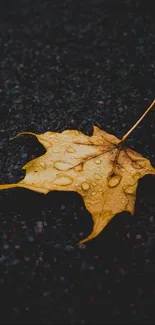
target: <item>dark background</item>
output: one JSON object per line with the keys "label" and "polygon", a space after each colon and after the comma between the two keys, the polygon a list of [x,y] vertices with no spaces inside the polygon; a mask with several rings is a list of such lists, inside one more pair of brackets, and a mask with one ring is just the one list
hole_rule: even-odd
{"label": "dark background", "polygon": [[[120,137],[132,126],[152,101],[155,95],[155,27],[153,2],[131,1],[73,1],[69,0],[5,1],[1,0],[0,5],[0,173],[0,183],[15,182],[23,178],[24,172],[20,169],[26,162],[44,153],[43,147],[32,136],[22,136],[11,142],[9,138],[22,131],[31,131],[44,134],[47,130],[60,132],[66,129],[77,129],[88,135],[92,135],[92,124],[96,125],[108,132]],[[47,196],[24,189],[14,189],[0,192],[0,322],[4,324],[119,324],[154,324],[155,319],[155,179],[152,175],[140,180],[138,190],[134,217],[125,212],[117,215],[98,237],[84,245],[78,247],[77,242],[89,234],[92,227],[91,216],[85,208],[81,197],[76,193],[51,192]],[[152,110],[145,119],[129,138],[127,144],[150,160],[155,167],[155,110]]]}

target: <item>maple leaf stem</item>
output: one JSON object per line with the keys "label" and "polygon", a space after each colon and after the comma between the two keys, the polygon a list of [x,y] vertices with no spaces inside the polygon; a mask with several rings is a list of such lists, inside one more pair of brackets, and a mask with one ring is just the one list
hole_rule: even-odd
{"label": "maple leaf stem", "polygon": [[130,134],[137,126],[142,120],[146,115],[155,105],[155,98],[151,104],[144,113],[139,119],[133,126],[134,127],[130,128],[128,132],[124,135],[120,141],[120,143],[125,141],[126,139]]}
{"label": "maple leaf stem", "polygon": [[21,132],[19,133],[13,137],[9,139],[12,140],[21,135],[29,134],[30,135],[35,135],[35,133],[31,132]]}

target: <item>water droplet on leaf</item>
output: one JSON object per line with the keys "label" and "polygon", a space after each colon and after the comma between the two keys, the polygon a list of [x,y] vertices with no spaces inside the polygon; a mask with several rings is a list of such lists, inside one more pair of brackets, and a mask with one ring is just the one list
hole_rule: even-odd
{"label": "water droplet on leaf", "polygon": [[100,174],[96,173],[95,172],[95,176],[94,174],[96,180],[100,180],[102,178]]}
{"label": "water droplet on leaf", "polygon": [[97,164],[100,164],[101,162],[101,160],[99,159],[97,159],[93,161]]}
{"label": "water droplet on leaf", "polygon": [[41,162],[40,165],[41,167],[45,168],[46,166],[44,162]]}
{"label": "water droplet on leaf", "polygon": [[90,187],[89,183],[85,182],[84,181],[81,185],[82,189],[85,190],[85,191],[89,189]]}
{"label": "water droplet on leaf", "polygon": [[125,193],[130,194],[134,194],[135,192],[135,186],[129,186],[125,189]]}
{"label": "water droplet on leaf", "polygon": [[71,177],[67,176],[61,176],[57,178],[53,183],[56,185],[60,185],[65,186],[70,184],[74,181],[73,180]]}
{"label": "water droplet on leaf", "polygon": [[69,153],[75,153],[76,151],[74,148],[70,147],[69,149],[68,147],[66,151]]}
{"label": "water droplet on leaf", "polygon": [[57,154],[58,153],[61,151],[57,149],[52,149],[52,152]]}
{"label": "water droplet on leaf", "polygon": [[113,176],[109,179],[108,184],[109,187],[114,187],[118,185],[121,179],[122,178],[118,175],[114,175],[116,176]]}
{"label": "water droplet on leaf", "polygon": [[54,167],[59,170],[62,171],[67,170],[72,167],[69,163],[61,161],[57,161],[55,162],[54,163]]}

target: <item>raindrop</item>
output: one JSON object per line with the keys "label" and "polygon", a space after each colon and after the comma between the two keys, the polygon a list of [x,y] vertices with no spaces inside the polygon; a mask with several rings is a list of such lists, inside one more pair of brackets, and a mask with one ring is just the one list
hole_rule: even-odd
{"label": "raindrop", "polygon": [[40,165],[41,167],[45,168],[46,166],[44,162],[41,162]]}
{"label": "raindrop", "polygon": [[52,152],[57,154],[58,153],[61,151],[57,149],[52,149]]}
{"label": "raindrop", "polygon": [[75,153],[76,151],[74,148],[70,147],[69,149],[68,147],[66,151],[69,153]]}
{"label": "raindrop", "polygon": [[128,186],[125,190],[126,193],[129,194],[134,194],[135,192],[135,186]]}
{"label": "raindrop", "polygon": [[85,191],[89,189],[90,187],[89,183],[85,182],[84,181],[81,185],[82,189],[85,190]]}
{"label": "raindrop", "polygon": [[94,174],[96,175],[94,175],[96,180],[98,180],[102,179],[101,175],[97,173]]}
{"label": "raindrop", "polygon": [[61,171],[63,170],[67,170],[72,167],[71,166],[69,163],[61,161],[57,161],[55,162],[54,163],[54,167],[59,170]]}
{"label": "raindrop", "polygon": [[101,160],[100,159],[97,159],[94,161],[96,164],[100,164],[101,162]]}
{"label": "raindrop", "polygon": [[65,186],[70,184],[74,181],[73,180],[71,177],[67,176],[61,176],[57,178],[53,183],[56,185],[60,185]]}
{"label": "raindrop", "polygon": [[121,179],[122,178],[118,175],[114,175],[116,176],[111,177],[108,182],[109,187],[114,187],[118,185]]}

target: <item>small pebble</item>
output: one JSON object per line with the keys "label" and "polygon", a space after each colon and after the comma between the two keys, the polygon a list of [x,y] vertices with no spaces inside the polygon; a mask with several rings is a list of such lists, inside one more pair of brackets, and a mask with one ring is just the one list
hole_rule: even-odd
{"label": "small pebble", "polygon": [[90,267],[89,265],[89,270],[94,271],[95,267],[96,266],[91,265]]}
{"label": "small pebble", "polygon": [[3,255],[1,256],[0,257],[0,262],[1,262],[5,261],[6,257]]}
{"label": "small pebble", "polygon": [[27,153],[23,153],[21,156],[21,158],[24,158],[22,159],[27,158]]}
{"label": "small pebble", "polygon": [[58,243],[59,244],[55,244],[54,247],[60,249],[61,249],[61,245]]}
{"label": "small pebble", "polygon": [[125,274],[125,270],[122,268],[119,269],[119,270],[122,276],[123,275],[124,277]]}
{"label": "small pebble", "polygon": [[95,254],[94,259],[98,260],[100,258],[98,257],[100,256],[96,255]]}
{"label": "small pebble", "polygon": [[38,221],[36,224],[35,231],[39,233],[41,233],[43,229],[43,222],[42,221]]}
{"label": "small pebble", "polygon": [[109,274],[109,270],[107,268],[104,272],[106,272],[104,273],[108,275]]}
{"label": "small pebble", "polygon": [[88,268],[88,266],[87,262],[83,261],[81,264],[81,270],[84,270]]}
{"label": "small pebble", "polygon": [[94,296],[91,296],[89,297],[90,303],[94,303],[95,299],[94,300]]}
{"label": "small pebble", "polygon": [[123,107],[119,107],[118,110],[121,114],[123,111]]}
{"label": "small pebble", "polygon": [[20,249],[20,245],[15,245],[15,247],[18,251]]}
{"label": "small pebble", "polygon": [[47,291],[48,292],[44,292],[43,295],[43,297],[47,297],[50,296],[51,293]]}
{"label": "small pebble", "polygon": [[14,168],[15,170],[19,169],[19,165],[15,165]]}
{"label": "small pebble", "polygon": [[142,238],[141,234],[137,234],[136,237],[137,241],[138,240]]}
{"label": "small pebble", "polygon": [[86,247],[86,245],[81,243],[80,245],[79,243],[79,248],[81,249],[85,249]]}
{"label": "small pebble", "polygon": [[35,241],[34,240],[33,236],[29,235],[28,237],[28,241],[31,242]]}
{"label": "small pebble", "polygon": [[70,252],[74,250],[74,247],[70,245],[66,245],[65,247],[65,251],[68,252]]}
{"label": "small pebble", "polygon": [[9,245],[8,244],[4,244],[3,248],[4,246],[4,249],[8,249],[9,247]]}
{"label": "small pebble", "polygon": [[129,305],[130,308],[134,308],[135,306],[135,304],[131,303]]}

